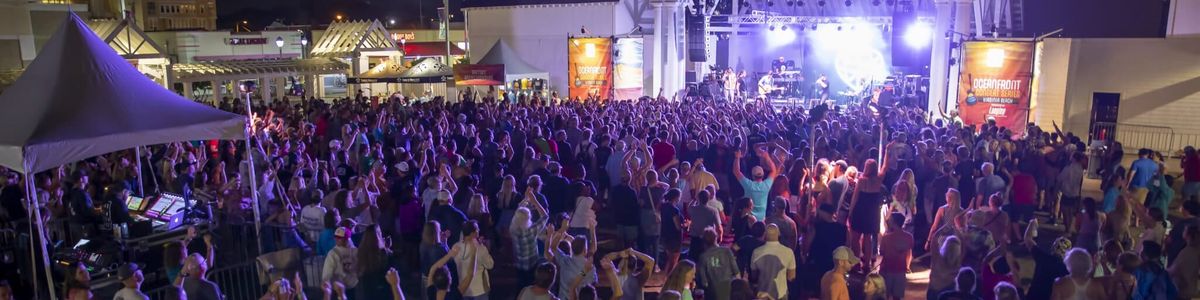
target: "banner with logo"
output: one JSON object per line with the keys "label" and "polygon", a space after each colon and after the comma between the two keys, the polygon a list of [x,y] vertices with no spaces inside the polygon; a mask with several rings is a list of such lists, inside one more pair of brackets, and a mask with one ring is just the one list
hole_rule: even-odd
{"label": "banner with logo", "polygon": [[570,38],[568,46],[568,72],[569,98],[574,99],[583,99],[593,96],[603,99],[609,99],[613,87],[612,76],[612,40],[608,38]]}
{"label": "banner with logo", "polygon": [[504,65],[496,64],[462,64],[454,66],[453,72],[456,85],[502,85],[505,83],[504,72]]}
{"label": "banner with logo", "polygon": [[1030,92],[1035,44],[1030,42],[968,42],[964,44],[965,58],[962,63],[957,94],[959,116],[966,125],[984,124],[990,120],[995,120],[997,126],[1010,129],[1014,134],[1023,134],[1028,120],[1030,101]]}
{"label": "banner with logo", "polygon": [[645,95],[643,91],[643,37],[626,37],[624,38],[618,38],[615,43],[614,86],[615,99],[620,100],[636,99]]}

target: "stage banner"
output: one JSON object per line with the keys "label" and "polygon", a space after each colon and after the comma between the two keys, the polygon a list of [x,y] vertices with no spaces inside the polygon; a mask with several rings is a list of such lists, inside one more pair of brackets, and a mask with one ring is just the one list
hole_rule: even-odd
{"label": "stage banner", "polygon": [[568,48],[568,66],[569,98],[574,99],[583,99],[594,95],[601,99],[610,99],[612,87],[612,40],[608,38],[570,38]]}
{"label": "stage banner", "polygon": [[454,66],[453,72],[456,85],[502,85],[505,83],[504,72],[504,65],[498,64],[462,64]]}
{"label": "stage banner", "polygon": [[1035,44],[1030,42],[968,42],[964,44],[965,56],[959,78],[959,88],[957,92],[959,117],[967,125],[979,125],[995,119],[997,126],[1010,129],[1014,134],[1020,135],[1024,133],[1028,118],[1030,103],[1030,92]]}
{"label": "stage banner", "polygon": [[623,100],[636,99],[645,95],[643,91],[643,37],[625,37],[623,38],[618,38],[615,43],[614,85],[615,95],[614,99]]}

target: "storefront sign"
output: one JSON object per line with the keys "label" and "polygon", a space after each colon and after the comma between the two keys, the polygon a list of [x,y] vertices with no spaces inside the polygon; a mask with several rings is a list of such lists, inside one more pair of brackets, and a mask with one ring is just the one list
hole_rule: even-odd
{"label": "storefront sign", "polygon": [[414,32],[394,32],[392,33],[391,34],[391,38],[396,41],[406,40],[407,41],[413,41],[417,38]]}
{"label": "storefront sign", "polygon": [[504,85],[504,65],[496,64],[482,64],[478,65],[474,64],[468,65],[454,65],[454,79],[457,85]]}
{"label": "storefront sign", "polygon": [[981,125],[991,120],[995,120],[997,126],[1010,129],[1014,134],[1024,134],[1030,106],[1030,83],[1032,78],[1033,58],[1035,44],[1027,42],[968,42],[964,45],[965,57],[960,74],[958,94],[958,106],[959,116],[966,125]]}
{"label": "storefront sign", "polygon": [[611,99],[612,81],[612,40],[608,38],[570,38],[568,46],[568,70],[569,98],[574,99],[585,99],[593,96],[604,100]]}
{"label": "storefront sign", "polygon": [[227,38],[225,42],[229,45],[260,45],[267,44],[267,38]]}
{"label": "storefront sign", "polygon": [[636,99],[645,95],[643,92],[643,38],[639,37],[628,37],[617,39],[615,45],[614,79],[615,99],[620,100]]}

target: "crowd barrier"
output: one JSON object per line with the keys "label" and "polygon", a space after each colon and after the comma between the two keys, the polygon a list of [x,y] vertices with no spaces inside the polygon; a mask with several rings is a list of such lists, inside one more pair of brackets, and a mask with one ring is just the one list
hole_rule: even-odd
{"label": "crowd barrier", "polygon": [[1189,133],[1177,131],[1172,127],[1110,122],[1097,122],[1092,125],[1091,132],[1093,139],[1108,140],[1114,139],[1122,144],[1127,153],[1135,153],[1136,149],[1145,148],[1160,152],[1166,155],[1174,157],[1180,156],[1182,148],[1186,146],[1194,146],[1200,143],[1200,133]]}

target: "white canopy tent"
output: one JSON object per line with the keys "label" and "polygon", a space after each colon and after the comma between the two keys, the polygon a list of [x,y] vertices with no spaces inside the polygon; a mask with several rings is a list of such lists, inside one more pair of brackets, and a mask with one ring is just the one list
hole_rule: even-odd
{"label": "white canopy tent", "polygon": [[[0,95],[0,128],[5,128],[0,134],[0,165],[24,173],[27,195],[38,195],[33,191],[32,174],[72,162],[115,151],[149,145],[183,141],[221,139],[244,139],[246,135],[246,117],[199,104],[168,91],[141,73],[95,34],[78,16],[70,13],[58,30],[45,44],[41,52],[20,77]],[[35,243],[41,246],[42,257],[33,259],[42,263],[52,299],[56,299],[49,269],[48,253],[44,241]],[[38,209],[31,209],[36,222],[37,237],[45,231]],[[36,208],[37,204],[27,198],[28,207]]]}

